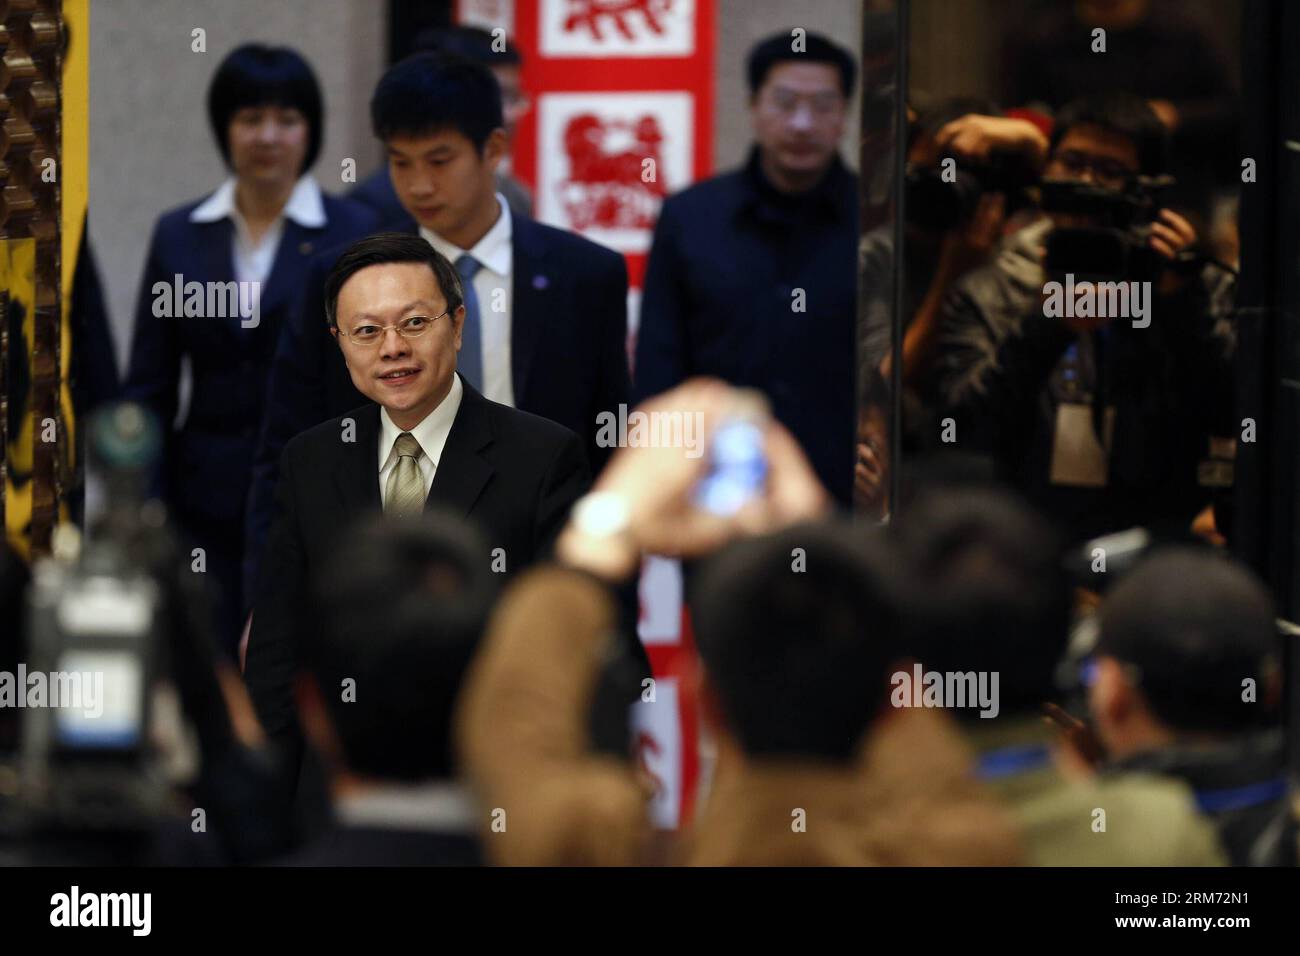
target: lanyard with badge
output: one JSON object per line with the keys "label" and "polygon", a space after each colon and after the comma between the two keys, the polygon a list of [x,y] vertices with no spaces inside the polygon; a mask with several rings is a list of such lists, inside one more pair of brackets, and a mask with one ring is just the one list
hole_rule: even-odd
{"label": "lanyard with badge", "polygon": [[1107,486],[1116,407],[1109,405],[1097,410],[1094,395],[1102,393],[1099,377],[1088,372],[1090,368],[1100,370],[1104,361],[1093,347],[1085,358],[1079,344],[1101,346],[1105,335],[1091,339],[1080,339],[1069,346],[1053,376],[1053,389],[1056,406],[1049,477],[1052,484],[1082,487],[1102,487]]}

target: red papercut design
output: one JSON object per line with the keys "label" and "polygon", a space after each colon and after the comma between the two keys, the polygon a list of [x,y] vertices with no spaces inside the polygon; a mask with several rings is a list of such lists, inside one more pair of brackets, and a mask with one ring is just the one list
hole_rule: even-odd
{"label": "red papercut design", "polygon": [[[633,124],[615,121],[607,122],[588,112],[572,117],[564,129],[564,146],[570,165],[569,178],[560,183],[561,199],[572,228],[581,231],[591,228],[652,229],[666,192],[659,148],[664,138],[657,118],[645,114]],[[635,140],[631,148],[615,153],[605,153],[604,144],[609,133],[630,129]],[[647,183],[642,173],[645,169],[652,173]]]}
{"label": "red papercut design", "polygon": [[659,18],[670,10],[674,0],[569,0],[570,10],[562,26],[565,32],[574,32],[581,28],[586,28],[597,43],[604,39],[601,22],[610,23],[627,41],[633,41],[637,38],[630,25],[632,13],[641,13],[646,25],[653,33],[662,35],[665,29]]}

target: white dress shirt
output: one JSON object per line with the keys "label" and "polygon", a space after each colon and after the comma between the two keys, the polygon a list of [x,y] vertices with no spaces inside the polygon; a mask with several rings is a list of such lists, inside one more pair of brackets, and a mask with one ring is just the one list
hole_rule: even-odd
{"label": "white dress shirt", "polygon": [[232,243],[232,257],[235,281],[264,283],[270,275],[282,236],[285,217],[291,219],[299,225],[310,228],[320,228],[328,224],[321,191],[313,176],[304,175],[297,182],[280,215],[256,244],[252,239],[246,222],[235,203],[236,180],[232,178],[223,183],[213,194],[190,213],[189,220],[195,222],[214,222],[226,218],[231,219],[235,227]]}
{"label": "white dress shirt", "polygon": [[[420,446],[423,452],[417,463],[423,480],[424,494],[427,499],[444,447],[461,403],[463,389],[459,375],[453,374],[453,383],[444,400],[418,424],[409,430]],[[394,444],[403,431],[394,424],[385,409],[380,407],[381,429],[378,458],[381,507],[386,504],[388,478],[397,462]]]}
{"label": "white dress shirt", "polygon": [[500,211],[496,222],[471,250],[463,250],[430,230],[420,226],[420,235],[453,264],[467,252],[482,265],[472,281],[479,305],[483,367],[481,379],[483,394],[490,400],[511,406],[515,405],[511,369],[512,277],[513,265],[512,242],[512,219],[508,203],[502,194],[496,193]]}

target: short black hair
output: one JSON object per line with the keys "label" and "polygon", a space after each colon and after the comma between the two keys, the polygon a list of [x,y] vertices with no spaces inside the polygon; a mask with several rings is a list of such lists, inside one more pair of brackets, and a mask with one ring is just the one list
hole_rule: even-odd
{"label": "short black hair", "polygon": [[807,32],[803,37],[803,52],[795,52],[794,45],[796,40],[791,29],[775,34],[757,43],[750,51],[747,62],[747,76],[751,97],[757,96],[771,69],[780,62],[806,62],[825,63],[836,67],[839,72],[841,91],[846,99],[851,98],[856,72],[856,68],[852,53],[818,33]]}
{"label": "short black hair", "polygon": [[1162,175],[1167,169],[1168,133],[1164,125],[1146,100],[1131,93],[1113,92],[1085,96],[1067,103],[1055,117],[1050,142],[1050,151],[1053,155],[1069,129],[1083,125],[1096,126],[1130,140],[1138,153],[1140,174],[1148,176]]}
{"label": "short black hair", "polygon": [[296,51],[288,47],[273,47],[254,42],[237,47],[222,60],[209,86],[207,105],[210,123],[224,161],[229,167],[230,153],[228,136],[231,119],[241,108],[273,106],[296,109],[305,116],[309,130],[309,142],[300,174],[313,166],[319,154],[323,133],[323,99],[318,81],[309,63]]}
{"label": "short black hair", "polygon": [[448,313],[454,313],[463,303],[464,297],[459,275],[449,261],[420,236],[408,233],[387,232],[375,234],[356,241],[348,247],[335,263],[326,278],[324,286],[326,320],[329,327],[337,327],[337,304],[340,290],[349,278],[357,272],[370,266],[391,263],[424,263],[429,266],[447,303]]}
{"label": "short black hair", "polygon": [[498,81],[484,64],[457,54],[424,52],[415,54],[392,66],[379,81],[372,98],[370,108],[374,136],[385,142],[396,136],[421,137],[447,128],[465,135],[480,153],[494,130],[504,127],[502,96]]}
{"label": "short black hair", "polygon": [[[464,675],[478,647],[497,592],[497,577],[491,570],[487,545],[467,522],[451,513],[427,512],[410,520],[378,515],[348,532],[313,580],[310,608],[301,642],[307,670],[317,682],[350,772],[378,778],[411,782],[453,777],[455,764],[452,730],[456,700]],[[354,680],[355,700],[344,700],[344,680]]]}
{"label": "short black hair", "polygon": [[908,654],[933,671],[998,673],[1000,709],[1005,716],[1026,712],[1057,696],[1057,669],[1067,646],[1072,594],[1062,561],[1059,540],[1052,526],[1007,491],[987,486],[937,483],[917,492],[890,527],[906,589],[905,631]]}
{"label": "short black hair", "polygon": [[[1266,589],[1247,568],[1222,555],[1188,547],[1167,547],[1153,552],[1109,591],[1100,609],[1097,653],[1134,666],[1136,684],[1154,715],[1177,731],[1227,733],[1259,727],[1273,719],[1266,693],[1280,666],[1280,649],[1272,602]],[[1255,701],[1243,702],[1243,680],[1255,681]]]}
{"label": "short black hair", "polygon": [[412,47],[417,51],[453,53],[480,62],[489,67],[520,65],[521,57],[517,47],[504,37],[501,50],[494,49],[498,42],[492,33],[482,27],[470,26],[454,26],[449,28],[433,28],[422,31],[416,37]]}
{"label": "short black hair", "polygon": [[799,757],[844,762],[853,758],[863,735],[884,700],[889,665],[895,654],[896,614],[868,541],[845,524],[827,522],[797,526],[776,534],[735,543],[711,559],[702,570],[694,600],[696,642],[711,686],[716,690],[727,726],[747,755],[758,757]]}

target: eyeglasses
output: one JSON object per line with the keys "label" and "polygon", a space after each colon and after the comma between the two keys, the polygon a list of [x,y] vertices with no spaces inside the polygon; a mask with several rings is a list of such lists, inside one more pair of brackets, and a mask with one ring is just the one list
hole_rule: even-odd
{"label": "eyeglasses", "polygon": [[1053,160],[1073,178],[1081,179],[1086,172],[1091,171],[1097,182],[1105,186],[1115,188],[1125,185],[1136,172],[1123,163],[1116,160],[1100,157],[1076,150],[1068,150],[1057,155]]}
{"label": "eyeglasses", "polygon": [[835,114],[843,109],[844,97],[837,92],[820,93],[808,96],[801,96],[787,89],[778,88],[771,91],[763,100],[762,106],[772,112],[785,116],[792,116],[802,103],[807,103],[813,115],[819,118],[825,118]]}
{"label": "eyeglasses", "polygon": [[450,310],[433,317],[411,316],[392,326],[382,326],[371,324],[361,325],[349,332],[337,328],[338,334],[349,337],[353,343],[359,346],[368,346],[376,344],[385,337],[387,330],[394,329],[402,338],[411,339],[423,335],[437,319],[449,314]]}

